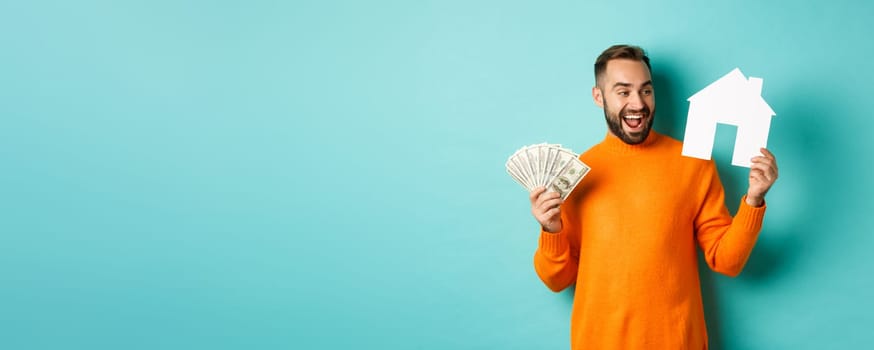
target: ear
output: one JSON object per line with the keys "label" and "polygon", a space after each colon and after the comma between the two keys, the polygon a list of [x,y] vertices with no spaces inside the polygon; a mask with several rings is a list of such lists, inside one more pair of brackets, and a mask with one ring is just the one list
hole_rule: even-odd
{"label": "ear", "polygon": [[603,94],[601,90],[598,86],[596,86],[592,88],[592,96],[594,101],[596,105],[603,109],[604,108],[603,101]]}

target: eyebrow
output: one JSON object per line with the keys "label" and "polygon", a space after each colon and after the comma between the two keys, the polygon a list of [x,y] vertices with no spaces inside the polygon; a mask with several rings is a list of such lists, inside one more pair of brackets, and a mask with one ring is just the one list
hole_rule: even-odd
{"label": "eyebrow", "polygon": [[[634,85],[630,83],[620,82],[618,82],[614,84],[613,89],[615,89],[618,87],[630,87]],[[651,86],[652,85],[652,81],[650,80],[648,80],[641,85],[641,87]]]}

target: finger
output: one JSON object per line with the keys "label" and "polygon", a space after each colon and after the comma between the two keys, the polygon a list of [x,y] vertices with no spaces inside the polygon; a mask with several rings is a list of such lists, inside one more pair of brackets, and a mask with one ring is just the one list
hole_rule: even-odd
{"label": "finger", "polygon": [[538,203],[532,210],[536,213],[544,213],[548,211],[553,208],[561,207],[562,198],[557,198],[555,199]]}
{"label": "finger", "polygon": [[769,175],[770,178],[776,178],[779,172],[776,162],[774,159],[759,157],[759,159],[753,162],[754,164],[761,165],[764,172]]}
{"label": "finger", "polygon": [[760,160],[756,160],[751,162],[750,168],[751,170],[756,169],[763,171],[767,171],[769,169],[774,168],[768,163],[770,162]]}
{"label": "finger", "polygon": [[773,172],[770,167],[764,164],[760,163],[756,163],[751,166],[750,171],[750,175],[752,178],[754,174],[758,175],[759,179],[770,182],[770,178],[774,178]]}
{"label": "finger", "polygon": [[545,201],[538,207],[543,211],[547,211],[552,208],[555,208],[560,206],[562,202],[561,198]]}
{"label": "finger", "polygon": [[773,166],[776,166],[776,162],[774,159],[766,157],[761,156],[758,156],[751,158],[751,162],[754,163],[764,163],[769,164]]}
{"label": "finger", "polygon": [[772,159],[772,160],[776,160],[774,154],[767,149],[765,148],[760,148],[761,153],[766,157]]}
{"label": "finger", "polygon": [[751,169],[753,165],[759,165],[764,166],[764,170],[775,173],[777,172],[777,167],[775,162],[773,159],[762,157],[755,157],[751,159]]}
{"label": "finger", "polygon": [[547,201],[557,199],[555,198],[560,198],[560,193],[556,192],[546,192],[542,194],[541,194],[536,201],[536,206],[542,206],[543,203]]}
{"label": "finger", "polygon": [[558,218],[560,218],[560,209],[558,208],[554,208],[545,212],[542,217],[543,218],[542,223],[549,223],[554,220]]}
{"label": "finger", "polygon": [[769,181],[765,175],[761,170],[755,169],[757,170],[752,170],[749,175],[750,181],[752,185],[753,182],[768,183],[769,183]]}
{"label": "finger", "polygon": [[537,199],[540,195],[541,194],[547,190],[544,186],[540,186],[535,188],[530,192],[529,196],[530,202],[535,203]]}

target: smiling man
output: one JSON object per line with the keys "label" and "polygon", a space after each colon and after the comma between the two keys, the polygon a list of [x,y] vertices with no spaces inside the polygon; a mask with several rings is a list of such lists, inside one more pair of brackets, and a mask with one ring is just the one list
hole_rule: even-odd
{"label": "smiling man", "polygon": [[605,50],[595,61],[595,86],[592,90],[593,101],[603,109],[609,130],[604,140],[579,156],[592,170],[563,202],[556,193],[539,188],[530,193],[532,213],[541,225],[539,244],[534,256],[535,271],[548,288],[557,292],[576,284],[571,321],[571,349],[706,349],[708,345],[698,271],[696,246],[700,247],[710,268],[726,275],[737,276],[747,261],[760,231],[765,210],[764,196],[777,179],[776,159],[768,150],[762,149],[763,156],[753,158],[749,176],[749,187],[733,218],[724,204],[724,191],[713,161],[681,156],[682,143],[652,130],[656,109],[649,59],[638,46],[616,45]]}

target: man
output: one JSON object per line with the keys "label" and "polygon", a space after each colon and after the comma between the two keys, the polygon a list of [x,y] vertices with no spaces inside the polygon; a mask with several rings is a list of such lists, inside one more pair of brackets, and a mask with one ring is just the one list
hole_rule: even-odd
{"label": "man", "polygon": [[775,156],[762,147],[763,156],[753,157],[749,175],[749,187],[733,219],[724,205],[724,192],[714,162],[681,156],[682,143],[651,130],[656,111],[649,59],[638,46],[617,45],[607,49],[597,59],[595,65],[596,86],[592,90],[593,101],[603,109],[609,130],[605,139],[579,156],[592,170],[563,202],[558,194],[542,187],[530,192],[532,213],[542,227],[534,264],[537,274],[550,289],[557,292],[576,284],[571,320],[571,349],[707,349],[707,338],[698,271],[696,245],[702,248],[710,269],[731,276],[738,275],[747,261],[761,228],[765,208],[764,197],[778,177]]}

